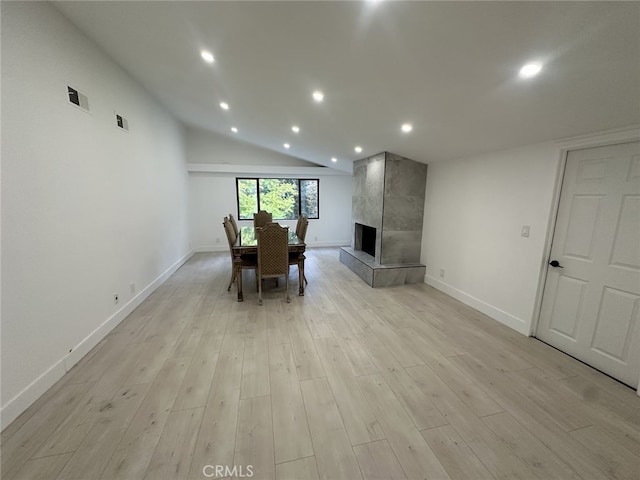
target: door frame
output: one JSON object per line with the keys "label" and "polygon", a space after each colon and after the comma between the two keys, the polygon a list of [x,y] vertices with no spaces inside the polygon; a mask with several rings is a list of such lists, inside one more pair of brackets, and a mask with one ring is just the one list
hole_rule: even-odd
{"label": "door frame", "polygon": [[[559,158],[551,208],[547,225],[547,232],[545,240],[542,261],[535,300],[535,305],[529,335],[534,336],[537,332],[540,322],[543,296],[549,267],[548,263],[550,258],[553,239],[555,232],[563,182],[568,153],[573,150],[606,146],[636,141],[640,141],[640,124],[622,129],[612,130],[595,134],[573,137],[555,142],[559,152]],[[640,381],[636,393],[640,397]]]}

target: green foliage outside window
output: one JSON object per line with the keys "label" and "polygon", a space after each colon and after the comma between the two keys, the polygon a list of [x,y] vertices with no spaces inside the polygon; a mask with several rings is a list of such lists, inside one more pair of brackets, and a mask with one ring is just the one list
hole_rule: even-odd
{"label": "green foliage outside window", "polygon": [[298,216],[298,202],[299,196],[297,179],[259,179],[260,203],[260,209],[265,210],[271,213],[274,219],[296,219]]}
{"label": "green foliage outside window", "polygon": [[237,179],[237,187],[239,207],[239,219],[253,218],[253,213],[258,211],[257,188],[257,181],[254,179]]}
{"label": "green foliage outside window", "polygon": [[301,214],[306,216],[308,218],[319,218],[318,206],[319,204],[318,195],[318,180],[300,180],[301,200],[300,207],[301,205]]}
{"label": "green foliage outside window", "polygon": [[271,212],[274,220],[292,220],[298,218],[299,214],[305,215],[309,218],[319,218],[319,204],[318,180],[314,179],[238,178],[237,183],[238,207],[238,219],[247,220],[253,219],[253,214],[260,210]]}

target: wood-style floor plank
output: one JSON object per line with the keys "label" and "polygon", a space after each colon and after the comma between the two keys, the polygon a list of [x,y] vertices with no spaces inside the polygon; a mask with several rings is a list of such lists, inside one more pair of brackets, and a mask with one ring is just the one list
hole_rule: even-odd
{"label": "wood-style floor plank", "polygon": [[87,391],[91,387],[90,383],[65,385],[46,403],[40,406],[39,410],[29,417],[27,421],[7,440],[2,444],[2,477],[9,479],[31,458],[35,455],[38,450],[47,439],[73,410],[77,407]]}
{"label": "wood-style floor plank", "polygon": [[14,480],[46,480],[55,479],[59,474],[71,457],[73,453],[68,453],[43,457],[29,460],[14,476]]}
{"label": "wood-style floor plank", "polygon": [[114,452],[117,448],[129,425],[143,401],[151,384],[140,384],[122,388],[117,392],[112,401],[101,409],[91,429],[76,450],[57,478],[59,479],[90,480],[99,478]]}
{"label": "wood-style floor plank", "polygon": [[316,463],[315,457],[307,457],[305,458],[283,463],[276,465],[276,476],[277,480],[319,480],[319,476]]}
{"label": "wood-style floor plank", "polygon": [[265,330],[265,335],[257,338],[253,338],[245,340],[245,347],[241,389],[241,399],[270,395],[269,366],[268,345]]}
{"label": "wood-style floor plank", "polygon": [[461,436],[449,425],[439,427],[426,430],[421,432],[425,440],[429,446],[434,452],[452,480],[465,480],[469,479],[486,480],[491,480],[495,479],[478,458],[466,444]]}
{"label": "wood-style floor plank", "polygon": [[281,463],[306,457],[313,456],[313,448],[299,382],[292,350],[290,344],[279,344],[269,349],[271,391],[273,415],[273,424],[275,455],[275,463]]}
{"label": "wood-style floor plank", "polygon": [[390,445],[408,478],[425,480],[432,479],[446,479],[450,478],[433,452],[428,446],[403,408],[380,374],[358,377],[358,382],[361,386],[368,401],[373,407],[375,414],[382,426]]}
{"label": "wood-style floor plank", "polygon": [[268,480],[275,478],[272,415],[270,395],[258,397],[253,397],[240,400],[234,461],[233,465],[246,469],[250,465],[253,474],[258,478]]}
{"label": "wood-style floor plank", "polygon": [[179,478],[187,478],[191,465],[196,442],[204,411],[204,407],[185,410],[173,411],[168,418],[145,475],[145,480],[173,480]]}
{"label": "wood-style floor plank", "polygon": [[608,472],[609,478],[625,480],[637,480],[640,469],[640,453],[636,452],[634,454],[623,448],[616,441],[596,427],[592,426],[570,432],[570,435],[583,445],[591,455],[597,459],[599,463],[603,465]]}
{"label": "wood-style floor plank", "polygon": [[385,438],[384,434],[373,412],[368,405],[350,368],[342,350],[336,342],[326,339],[317,339],[316,343],[321,360],[334,396],[352,445],[367,443]]}
{"label": "wood-style floor plank", "polygon": [[223,341],[216,365],[213,379],[194,452],[189,478],[193,480],[202,480],[202,468],[208,465],[233,465],[236,432],[244,348],[244,341],[235,335],[227,335]]}
{"label": "wood-style floor plank", "polygon": [[310,427],[319,475],[321,480],[356,480],[362,478],[360,471],[342,420],[338,411],[335,399],[326,378],[320,378],[301,382],[302,391]]}
{"label": "wood-style floor plank", "polygon": [[353,447],[354,452],[362,473],[364,480],[406,480],[407,478],[387,440],[380,440],[371,443],[359,445]]}
{"label": "wood-style floor plank", "polygon": [[[101,476],[102,480],[113,480],[135,478],[143,478],[150,462],[174,403],[178,392],[190,363],[191,357],[168,359],[153,382],[143,401],[127,429],[118,447],[110,459]],[[136,456],[130,456],[132,451],[138,452]]]}
{"label": "wood-style floor plank", "polygon": [[219,468],[231,480],[252,467],[253,477],[284,480],[426,478],[500,480],[636,478],[640,460],[640,399],[634,391],[545,344],[523,336],[437,290],[421,284],[372,289],[339,262],[339,249],[320,248],[307,250],[305,297],[296,296],[297,272],[291,273],[291,303],[285,303],[281,280],[277,290],[272,281],[265,282],[264,306],[258,306],[254,272],[244,272],[245,302],[237,303],[235,291],[227,292],[231,264],[228,253],[198,253],[168,279],[46,393],[2,432],[2,480],[139,479],[201,480]]}
{"label": "wood-style floor plank", "polygon": [[579,476],[533,435],[517,422],[509,413],[504,412],[496,415],[483,417],[481,421],[493,431],[495,435],[508,445],[518,458],[520,458],[537,477],[542,480],[548,479],[565,480],[578,480]]}

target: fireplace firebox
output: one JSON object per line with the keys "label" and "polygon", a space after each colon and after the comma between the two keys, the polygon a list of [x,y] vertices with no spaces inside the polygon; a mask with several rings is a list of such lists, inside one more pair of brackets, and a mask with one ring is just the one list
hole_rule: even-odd
{"label": "fireplace firebox", "polygon": [[354,244],[355,250],[360,250],[374,257],[376,254],[376,228],[366,225],[355,223],[355,240]]}

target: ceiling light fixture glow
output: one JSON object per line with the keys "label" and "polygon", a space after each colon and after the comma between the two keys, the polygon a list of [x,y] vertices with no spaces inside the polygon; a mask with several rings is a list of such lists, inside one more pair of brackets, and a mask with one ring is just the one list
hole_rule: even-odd
{"label": "ceiling light fixture glow", "polygon": [[324,93],[318,90],[317,90],[315,91],[314,91],[312,95],[314,100],[317,102],[322,102],[324,97]]}
{"label": "ceiling light fixture glow", "polygon": [[528,63],[521,68],[518,75],[522,78],[531,78],[539,74],[542,69],[542,65],[539,63]]}
{"label": "ceiling light fixture glow", "polygon": [[215,59],[213,55],[208,51],[203,50],[202,52],[201,50],[201,56],[205,62],[210,63],[214,63]]}
{"label": "ceiling light fixture glow", "polygon": [[289,149],[290,148],[290,144],[286,143],[283,144],[283,145],[285,149]]}
{"label": "ceiling light fixture glow", "polygon": [[234,133],[238,133],[238,129],[235,127],[231,127],[231,131]]}
{"label": "ceiling light fixture glow", "polygon": [[356,153],[361,153],[362,151],[362,147],[358,146],[357,145],[354,149]]}
{"label": "ceiling light fixture glow", "polygon": [[221,108],[225,110],[229,110],[229,105],[225,102],[221,102],[220,105]]}
{"label": "ceiling light fixture glow", "polygon": [[337,158],[333,157],[332,156],[331,160],[334,164],[335,163],[337,162]]}
{"label": "ceiling light fixture glow", "polygon": [[295,133],[299,133],[300,130],[298,126],[295,125],[291,127],[291,130]]}
{"label": "ceiling light fixture glow", "polygon": [[402,132],[407,133],[411,132],[413,128],[412,124],[408,123],[406,123],[401,126],[401,128]]}

